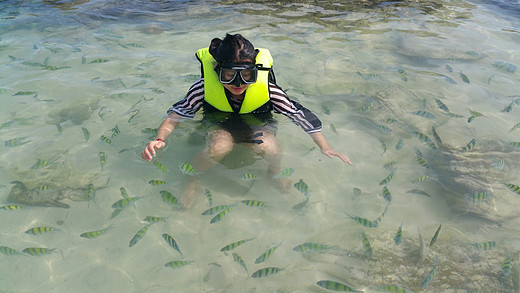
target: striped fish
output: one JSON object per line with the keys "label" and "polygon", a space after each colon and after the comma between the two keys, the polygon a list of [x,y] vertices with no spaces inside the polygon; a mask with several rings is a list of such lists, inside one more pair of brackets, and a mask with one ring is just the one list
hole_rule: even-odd
{"label": "striped fish", "polygon": [[439,109],[440,109],[445,112],[450,112],[448,108],[440,99],[436,98],[434,99]]}
{"label": "striped fish", "polygon": [[422,153],[418,150],[416,150],[416,159],[420,166],[421,165],[422,167],[429,168],[429,164],[423,159],[423,157]]}
{"label": "striped fish", "polygon": [[520,195],[520,186],[514,184],[508,183],[504,183],[505,186],[509,188],[509,189],[515,193]]}
{"label": "striped fish", "polygon": [[248,181],[253,181],[257,179],[257,176],[255,174],[248,172],[244,173],[240,176],[240,179]]}
{"label": "striped fish", "polygon": [[489,241],[485,242],[479,243],[474,243],[473,246],[477,248],[485,251],[493,249],[496,245],[496,242],[494,241]]}
{"label": "striped fish", "polygon": [[476,139],[475,138],[473,139],[465,146],[459,149],[460,152],[466,152],[470,151],[474,149],[476,143]]}
{"label": "striped fish", "polygon": [[40,256],[44,255],[49,254],[55,251],[57,249],[51,248],[44,248],[32,247],[28,247],[30,248],[26,248],[22,251],[25,253],[34,256]]}
{"label": "striped fish", "polygon": [[100,163],[102,171],[104,168],[104,166],[106,162],[106,154],[102,151],[98,153],[99,159],[100,157]]}
{"label": "striped fish", "polygon": [[436,142],[440,145],[442,145],[442,141],[435,128],[435,126],[432,126],[432,134]]}
{"label": "striped fish", "polygon": [[385,292],[400,293],[410,293],[410,291],[404,288],[394,285],[387,285],[379,287],[380,290]]}
{"label": "striped fish", "polygon": [[161,180],[149,180],[151,181],[147,182],[153,186],[163,185],[167,183],[166,182]]}
{"label": "striped fish", "polygon": [[258,264],[266,261],[274,252],[281,244],[280,242],[279,244],[275,246],[270,248],[259,256],[259,257],[256,258],[255,263],[256,264]]}
{"label": "striped fish", "polygon": [[166,217],[150,216],[146,216],[143,220],[143,221],[151,223],[156,223],[161,221],[165,221],[166,219]]}
{"label": "striped fish", "polygon": [[23,208],[23,206],[19,205],[3,205],[5,206],[0,206],[0,210],[5,210],[9,211],[14,210],[18,210]]}
{"label": "striped fish", "polygon": [[470,111],[471,116],[468,118],[467,122],[470,123],[476,118],[478,117],[482,117],[485,116],[481,113],[476,111]]}
{"label": "striped fish", "polygon": [[294,187],[306,197],[310,197],[309,188],[307,184],[302,180],[304,179],[300,179],[297,183],[294,184]]}
{"label": "striped fish", "polygon": [[183,257],[182,253],[179,248],[177,243],[172,236],[166,233],[165,233],[161,235],[169,245],[174,249]]}
{"label": "striped fish", "polygon": [[0,246],[0,253],[1,253],[7,256],[17,255],[20,254],[17,250],[11,248],[6,246]]}
{"label": "striped fish", "polygon": [[151,225],[153,225],[153,223],[151,223],[146,225],[137,232],[130,241],[129,246],[130,247],[134,246],[139,240],[143,238],[146,233]]}
{"label": "striped fish", "polygon": [[205,196],[208,202],[210,207],[212,207],[213,199],[213,197],[211,191],[209,189],[205,188]]}
{"label": "striped fish", "polygon": [[252,238],[240,240],[229,244],[225,246],[220,249],[221,252],[229,251],[234,249],[241,245],[254,239],[256,237],[252,237]]}
{"label": "striped fish", "polygon": [[123,187],[121,187],[120,190],[121,195],[123,198],[127,198],[129,197],[127,192],[125,188]]}
{"label": "striped fish", "polygon": [[49,166],[49,162],[44,160],[38,159],[37,159],[36,163],[29,169],[37,170],[35,169],[40,169],[47,166],[48,164]]}
{"label": "striped fish", "polygon": [[354,198],[355,198],[359,197],[362,193],[361,189],[360,189],[356,187],[354,188],[353,189]]}
{"label": "striped fish", "polygon": [[427,143],[431,143],[432,141],[430,137],[429,137],[425,134],[418,131],[412,130],[412,134],[413,134],[421,141]]}
{"label": "striped fish", "polygon": [[86,143],[89,139],[90,137],[90,132],[86,128],[82,127],[82,130],[84,137]]}
{"label": "striped fish", "polygon": [[420,111],[422,110],[418,111],[411,112],[411,114],[425,118],[430,119],[434,119],[436,118],[435,115],[431,114],[431,113],[424,111]]}
{"label": "striped fish", "polygon": [[185,162],[179,164],[179,168],[183,174],[191,176],[197,175],[200,173],[189,163]]}
{"label": "striped fish", "polygon": [[367,255],[368,258],[372,258],[373,256],[373,251],[369,240],[365,232],[363,230],[361,234],[362,238],[362,243],[364,254]]}
{"label": "striped fish", "polygon": [[510,132],[511,132],[519,128],[520,128],[520,123],[517,123],[514,125],[513,126],[510,130]]}
{"label": "striped fish", "polygon": [[171,261],[165,264],[166,267],[177,268],[183,267],[192,262],[194,261],[177,260],[173,261]]}
{"label": "striped fish", "polygon": [[210,222],[212,224],[218,222],[225,216],[233,209],[234,205],[230,205],[232,206],[229,206],[225,209],[221,211],[212,218]]}
{"label": "striped fish", "polygon": [[258,270],[251,275],[252,278],[260,278],[267,277],[267,276],[279,273],[283,269],[276,267],[267,267]]}
{"label": "striped fish", "polygon": [[425,176],[421,176],[411,181],[411,184],[417,184],[422,182],[426,182],[430,181],[431,177],[426,175]]}
{"label": "striped fish", "polygon": [[510,142],[509,144],[515,148],[520,148],[520,142]]}
{"label": "striped fish", "polygon": [[124,198],[117,201],[111,206],[114,209],[123,209],[127,207],[131,204],[138,200],[142,199],[144,197],[126,197],[128,198]]}
{"label": "striped fish", "polygon": [[80,234],[80,237],[88,239],[92,239],[97,238],[103,235],[107,232],[110,227],[105,228],[100,230],[91,231]]}
{"label": "striped fish", "polygon": [[292,168],[287,168],[283,170],[273,177],[276,178],[287,178],[293,174],[294,173],[294,169]]}
{"label": "striped fish", "polygon": [[436,257],[434,266],[433,267],[426,277],[423,280],[421,284],[421,288],[425,288],[433,278],[437,269],[439,262],[438,257]]}
{"label": "striped fish", "polygon": [[347,214],[348,216],[361,225],[368,228],[374,228],[378,227],[379,222],[375,221],[373,221],[360,217],[356,216],[352,216]]}
{"label": "striped fish", "polygon": [[154,160],[153,165],[154,163],[154,165],[158,170],[163,172],[164,173],[168,173],[169,171],[167,167],[161,162],[157,160]]}
{"label": "striped fish", "polygon": [[401,69],[398,69],[397,72],[402,80],[404,81],[408,81],[408,78],[407,78],[405,70]]}
{"label": "striped fish", "polygon": [[34,227],[29,229],[25,231],[26,234],[35,235],[39,235],[45,233],[56,231],[56,229],[52,227],[40,226],[42,227]]}
{"label": "striped fish", "polygon": [[476,191],[473,195],[469,195],[467,198],[469,202],[470,201],[477,204],[478,203],[480,203],[486,201],[492,197],[492,194],[489,192],[482,192]]}
{"label": "striped fish", "polygon": [[364,292],[355,290],[349,286],[342,283],[330,280],[321,280],[316,283],[316,284],[321,287],[332,291],[354,292]]}
{"label": "striped fish", "polygon": [[430,242],[430,245],[428,246],[432,247],[432,246],[436,241],[440,232],[441,228],[442,225],[440,224],[435,233]]}
{"label": "striped fish", "polygon": [[234,261],[241,265],[243,267],[247,274],[249,274],[248,271],[247,267],[244,260],[243,259],[240,255],[236,253],[232,253],[232,254]]}
{"label": "striped fish", "polygon": [[394,241],[396,245],[399,245],[402,241],[402,224],[401,224],[398,229],[394,237]]}
{"label": "striped fish", "polygon": [[219,213],[224,210],[225,210],[231,206],[234,206],[235,204],[231,205],[220,205],[212,207],[208,209],[201,213],[201,215],[214,215]]}
{"label": "striped fish", "polygon": [[505,276],[509,276],[511,271],[511,264],[512,262],[511,253],[508,251],[507,255],[502,265],[502,271]]}
{"label": "striped fish", "polygon": [[114,137],[118,136],[120,133],[120,131],[116,123],[115,127],[110,130],[112,133],[112,135],[110,136]]}
{"label": "striped fish", "polygon": [[462,81],[468,84],[470,83],[470,82],[467,76],[461,71],[460,73],[459,71],[460,78],[461,76]]}
{"label": "striped fish", "polygon": [[177,207],[182,206],[182,205],[175,196],[171,193],[165,190],[161,190],[160,193],[163,200],[163,201],[172,206]]}
{"label": "striped fish", "polygon": [[398,150],[402,149],[404,143],[402,138],[399,138],[397,144],[395,145],[395,149]]}
{"label": "striped fish", "polygon": [[112,144],[112,140],[104,135],[101,135],[100,140],[102,142],[110,145]]}
{"label": "striped fish", "polygon": [[5,146],[8,147],[15,147],[20,146],[22,145],[30,142],[30,140],[26,141],[25,139],[28,137],[18,137],[20,138],[15,138],[4,141]]}
{"label": "striped fish", "polygon": [[252,207],[258,207],[260,208],[265,206],[265,203],[261,201],[255,200],[242,200],[241,202],[247,206]]}
{"label": "striped fish", "polygon": [[388,202],[391,202],[392,198],[391,194],[388,188],[386,187],[388,186],[384,186],[382,191],[382,195],[384,199]]}
{"label": "striped fish", "polygon": [[392,179],[394,175],[396,169],[393,169],[387,177],[382,180],[379,184],[380,185],[388,185]]}
{"label": "striped fish", "polygon": [[306,243],[301,244],[294,247],[293,250],[296,251],[300,252],[313,251],[319,251],[328,250],[332,248],[332,246],[327,245],[319,243],[306,242]]}

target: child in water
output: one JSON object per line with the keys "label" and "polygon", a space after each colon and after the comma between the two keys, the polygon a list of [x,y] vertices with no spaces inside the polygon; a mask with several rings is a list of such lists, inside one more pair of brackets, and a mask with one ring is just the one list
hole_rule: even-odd
{"label": "child in water", "polygon": [[[167,112],[168,116],[158,128],[156,140],[150,141],[142,152],[142,159],[151,161],[157,150],[165,146],[165,140],[183,118],[193,118],[198,109],[203,108],[204,114],[203,123],[209,126],[206,147],[195,155],[190,164],[199,172],[210,169],[232,151],[235,143],[244,143],[254,152],[266,159],[268,163],[268,175],[272,177],[280,172],[282,152],[276,140],[277,122],[272,116],[272,112],[283,114],[309,134],[324,155],[331,158],[337,157],[348,164],[352,164],[348,157],[332,149],[321,132],[322,122],[310,111],[298,103],[289,99],[285,92],[276,83],[272,66],[273,61],[268,49],[257,49],[246,39],[239,34],[232,35],[228,34],[223,40],[216,38],[211,41],[210,47],[198,50],[196,55],[201,64],[202,77],[191,86],[185,98],[174,104]],[[180,200],[187,209],[193,203],[196,184],[196,176],[191,176]],[[281,187],[287,189],[288,182],[279,180]]]}

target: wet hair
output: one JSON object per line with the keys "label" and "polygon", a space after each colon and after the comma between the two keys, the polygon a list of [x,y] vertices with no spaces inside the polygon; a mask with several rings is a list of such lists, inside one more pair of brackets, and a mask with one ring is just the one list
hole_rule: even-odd
{"label": "wet hair", "polygon": [[250,42],[241,35],[239,34],[231,35],[226,33],[226,37],[222,40],[218,38],[214,38],[211,42],[209,48],[210,53],[219,64],[230,62],[234,62],[247,61],[254,63],[256,59],[257,52],[251,42]]}

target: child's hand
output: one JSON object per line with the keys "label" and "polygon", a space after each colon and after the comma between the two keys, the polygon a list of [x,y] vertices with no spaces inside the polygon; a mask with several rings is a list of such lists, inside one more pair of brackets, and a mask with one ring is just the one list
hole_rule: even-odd
{"label": "child's hand", "polygon": [[162,141],[159,141],[155,140],[154,141],[150,141],[143,151],[141,155],[144,160],[151,161],[156,154],[155,148],[159,149],[161,148],[166,144]]}
{"label": "child's hand", "polygon": [[352,163],[348,157],[348,156],[342,154],[332,149],[323,149],[322,152],[325,155],[330,158],[333,158],[334,156],[338,157],[343,161],[351,165],[352,165]]}

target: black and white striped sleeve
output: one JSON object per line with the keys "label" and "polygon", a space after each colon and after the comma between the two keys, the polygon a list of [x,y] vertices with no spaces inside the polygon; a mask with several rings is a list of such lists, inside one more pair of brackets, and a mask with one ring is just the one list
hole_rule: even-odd
{"label": "black and white striped sleeve", "polygon": [[322,127],[322,123],[316,115],[306,108],[297,102],[290,100],[285,92],[274,83],[269,84],[270,95],[270,99],[275,113],[280,113],[286,116],[294,123],[302,128],[305,132],[309,134],[313,133],[320,132]]}
{"label": "black and white striped sleeve", "polygon": [[169,115],[173,112],[184,118],[194,118],[195,114],[201,107],[203,103],[204,97],[204,79],[200,79],[191,86],[185,98],[179,101],[174,104],[167,110],[167,114]]}

